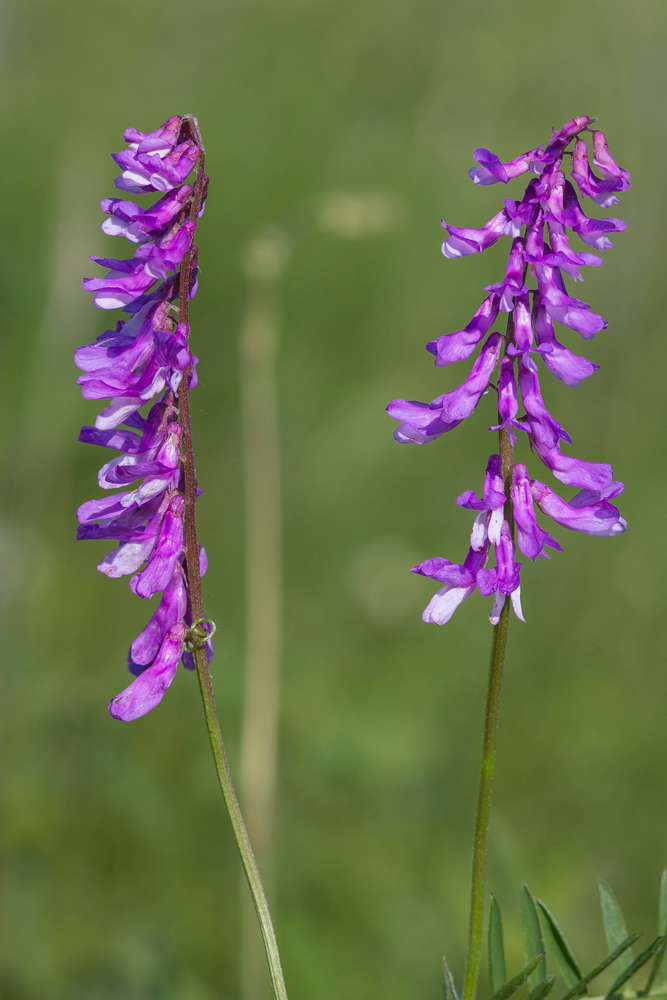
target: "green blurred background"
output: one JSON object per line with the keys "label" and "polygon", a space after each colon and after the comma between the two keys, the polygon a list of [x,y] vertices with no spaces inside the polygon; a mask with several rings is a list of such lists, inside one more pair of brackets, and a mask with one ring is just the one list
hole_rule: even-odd
{"label": "green blurred background", "polygon": [[[127,252],[100,231],[99,199],[111,195],[123,128],[154,129],[172,113],[197,113],[207,147],[211,192],[200,232],[201,282],[191,315],[201,382],[192,405],[200,481],[200,536],[208,548],[207,611],[219,623],[214,679],[233,769],[237,770],[243,658],[243,497],[240,447],[238,338],[248,291],[241,261],[248,240],[277,223],[293,246],[280,292],[283,316],[278,371],[285,514],[285,632],[274,910],[292,1000],[438,998],[443,950],[460,977],[467,916],[469,860],[489,644],[488,602],[471,598],[444,629],[424,626],[419,613],[435,588],[408,573],[411,563],[437,554],[462,559],[471,517],[453,503],[463,489],[479,488],[491,445],[489,400],[467,424],[427,448],[397,446],[384,407],[395,396],[429,400],[462,381],[462,368],[435,370],[424,343],[465,324],[480,303],[482,286],[502,278],[505,242],[480,257],[448,262],[440,253],[440,217],[459,225],[482,225],[510,191],[475,187],[465,175],[479,144],[512,158],[576,114],[598,115],[617,161],[632,171],[633,186],[616,211],[629,225],[578,291],[610,324],[584,351],[603,368],[576,391],[544,378],[544,399],[572,435],[577,456],[610,462],[627,487],[621,506],[630,528],[620,539],[595,539],[555,530],[566,551],[524,571],[525,626],[512,620],[502,711],[489,883],[505,910],[511,972],[522,962],[517,891],[521,879],[550,904],[586,963],[602,957],[595,879],[602,875],[616,888],[632,930],[654,930],[658,878],[667,858],[665,551],[664,257],[667,15],[664,0],[463,0],[192,0],[187,4],[141,0],[15,0],[2,6],[0,79],[6,153],[1,161],[4,505],[0,525],[2,645],[1,793],[2,916],[0,995],[4,1000],[236,1000],[238,989],[239,865],[216,784],[195,680],[181,670],[159,710],[133,724],[116,723],[105,703],[126,684],[125,653],[148,613],[126,584],[95,573],[104,545],[74,543],[76,505],[96,495],[100,453],[76,440],[99,407],[81,400],[71,355],[108,325],[80,284],[96,271],[87,254]],[[337,224],[335,207],[351,200],[380,208],[378,224]]]}

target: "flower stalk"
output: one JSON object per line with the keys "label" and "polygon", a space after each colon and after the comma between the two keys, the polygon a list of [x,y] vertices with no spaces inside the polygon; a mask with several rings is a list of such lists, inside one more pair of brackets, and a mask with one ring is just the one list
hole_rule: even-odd
{"label": "flower stalk", "polygon": [[[412,570],[441,584],[422,615],[424,622],[443,625],[475,591],[494,599],[489,619],[494,626],[473,852],[470,921],[462,1000],[474,1000],[481,960],[487,844],[501,685],[511,604],[517,619],[524,621],[517,550],[529,559],[549,558],[546,547],[562,552],[560,544],[538,523],[535,508],[563,527],[602,538],[623,534],[628,524],[611,501],[622,493],[625,484],[613,479],[612,465],[580,459],[562,451],[562,443],[572,445],[570,435],[547,410],[540,389],[540,364],[567,386],[576,387],[600,367],[575,353],[557,340],[555,323],[572,329],[588,342],[609,324],[589,306],[569,293],[564,278],[583,282],[582,268],[601,266],[600,253],[614,246],[608,235],[624,231],[627,225],[618,218],[595,218],[585,215],[574,185],[599,208],[609,209],[630,186],[630,174],[612,159],[604,133],[590,127],[595,120],[586,115],[574,118],[552,134],[547,143],[506,162],[487,149],[477,148],[469,175],[476,185],[506,184],[526,173],[533,173],[520,199],[504,198],[504,207],[481,228],[461,228],[442,221],[447,237],[441,247],[445,258],[454,259],[482,253],[504,237],[512,238],[504,279],[484,288],[487,295],[467,325],[426,345],[438,368],[464,361],[481,348],[463,383],[428,403],[397,398],[386,409],[399,424],[393,435],[400,444],[427,444],[452,431],[473,414],[491,386],[498,393],[498,423],[487,430],[499,432],[499,453],[489,456],[481,497],[469,489],[456,498],[457,505],[475,512],[467,555],[460,565],[440,556],[424,560]],[[524,461],[514,461],[514,448],[521,436],[557,481],[578,491],[566,501],[539,479],[531,479]],[[506,336],[492,330],[501,312],[508,313]],[[570,246],[570,231],[588,247],[582,251]],[[587,134],[592,138],[593,165],[601,176],[591,170]],[[499,365],[498,385],[490,380]],[[565,172],[571,155],[570,178]]]}
{"label": "flower stalk", "polygon": [[[105,557],[97,568],[112,578],[135,572],[129,586],[145,600],[162,591],[160,606],[130,649],[127,666],[136,679],[109,704],[113,717],[130,722],[157,707],[176,674],[178,663],[197,673],[215,766],[261,928],[276,1000],[288,1000],[276,940],[266,897],[234,789],[218,719],[210,670],[214,624],[204,616],[201,578],[207,567],[206,553],[197,538],[196,515],[197,484],[188,393],[196,386],[196,359],[189,349],[189,301],[196,292],[198,251],[194,239],[208,189],[204,147],[196,117],[174,115],[152,134],[127,128],[124,137],[129,147],[112,156],[123,172],[115,181],[118,189],[135,193],[161,192],[163,196],[147,210],[125,199],[104,199],[102,209],[109,217],[101,227],[108,235],[122,235],[139,246],[133,259],[91,258],[110,270],[104,278],[86,279],[83,287],[96,293],[95,304],[102,309],[122,308],[131,316],[76,353],[76,362],[85,374],[78,380],[87,399],[113,398],[91,427],[83,427],[79,440],[122,452],[100,469],[99,485],[109,491],[144,476],[140,487],[99,500],[92,500],[79,507],[79,538],[115,538],[120,546]],[[146,417],[139,413],[145,403],[157,397]],[[194,187],[185,180],[197,163]]]}

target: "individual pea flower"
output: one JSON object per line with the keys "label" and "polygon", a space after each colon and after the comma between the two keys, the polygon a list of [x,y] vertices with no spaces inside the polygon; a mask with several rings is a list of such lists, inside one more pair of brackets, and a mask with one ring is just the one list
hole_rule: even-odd
{"label": "individual pea flower", "polygon": [[[520,552],[532,560],[548,556],[545,547],[563,551],[557,541],[537,522],[535,506],[559,525],[593,535],[610,536],[626,531],[626,522],[610,501],[624,490],[608,464],[580,459],[560,450],[572,443],[569,434],[548,411],[542,394],[539,361],[565,385],[576,386],[599,368],[558,341],[553,324],[562,324],[588,340],[607,328],[607,321],[567,290],[566,277],[582,281],[582,269],[603,263],[598,253],[574,250],[570,244],[571,232],[599,253],[613,246],[608,236],[627,228],[621,219],[587,217],[572,182],[599,207],[609,208],[629,186],[629,174],[612,159],[604,133],[590,128],[594,119],[579,115],[553,134],[547,143],[506,162],[487,149],[476,149],[470,175],[477,185],[505,184],[529,171],[533,173],[520,200],[505,198],[504,207],[480,229],[455,227],[442,222],[448,234],[441,251],[450,259],[482,252],[506,236],[512,239],[504,280],[485,287],[488,294],[468,325],[457,332],[443,335],[426,345],[439,368],[469,358],[480,343],[482,348],[462,385],[428,403],[404,399],[394,400],[386,409],[400,423],[393,436],[401,443],[429,443],[467,420],[490,391],[497,393],[498,420],[488,428],[500,434],[500,454],[489,459],[482,501],[471,490],[458,498],[459,505],[478,511],[472,531],[470,550],[462,565],[438,557],[422,563],[413,570],[445,584],[424,611],[424,620],[444,625],[459,605],[477,589],[485,596],[495,595],[491,621],[496,624],[506,597],[510,595],[517,615],[522,619],[518,563],[515,558],[514,532]],[[525,464],[514,460],[514,447],[521,440],[518,431],[524,431],[531,449],[559,481],[580,491],[568,502],[529,475]],[[602,176],[592,173],[584,134],[592,133],[594,165]],[[500,312],[508,313],[506,333],[492,332]],[[488,569],[485,562],[494,554],[496,566]],[[565,167],[571,155],[571,180]],[[497,383],[493,373],[500,364]]]}
{"label": "individual pea flower", "polygon": [[[190,116],[174,116],[153,133],[142,133],[130,128],[125,133],[128,148],[112,156],[123,171],[115,187],[128,192],[164,192],[148,210],[121,198],[103,199],[101,208],[109,217],[101,226],[108,235],[122,235],[138,246],[132,259],[90,258],[110,270],[104,278],[85,279],[84,288],[95,293],[95,305],[103,310],[122,308],[129,316],[75,353],[75,362],[84,373],[77,381],[86,400],[109,400],[92,425],[82,428],[79,440],[119,452],[100,468],[98,485],[113,494],[80,505],[78,539],[114,539],[119,545],[101,559],[97,569],[111,578],[130,575],[130,589],[143,600],[161,594],[158,608],[130,648],[128,667],[136,679],[109,704],[111,714],[117,719],[134,720],[157,706],[174,677],[179,658],[188,669],[194,669],[192,649],[206,644],[208,660],[212,659],[211,628],[201,613],[201,578],[206,568],[206,554],[197,542],[194,549],[185,536],[188,507],[195,499],[194,469],[186,465],[191,447],[187,394],[196,386],[196,361],[189,348],[188,302],[196,292],[197,249],[193,241],[207,191],[208,178],[203,172],[203,152]],[[185,181],[199,160],[195,183]]]}
{"label": "individual pea flower", "polygon": [[[480,547],[476,520],[471,537],[471,545],[463,564],[454,564],[442,557],[431,558],[412,568],[413,572],[446,584],[432,598],[422,616],[424,622],[444,625],[450,620],[457,607],[478,589],[483,597],[493,596],[494,600],[489,620],[496,625],[506,597],[510,596],[514,612],[519,619],[524,621],[520,597],[520,574],[521,564],[516,562],[515,549],[508,522],[502,518],[494,545],[488,532]],[[489,569],[485,568],[492,548],[495,554],[496,566]]]}

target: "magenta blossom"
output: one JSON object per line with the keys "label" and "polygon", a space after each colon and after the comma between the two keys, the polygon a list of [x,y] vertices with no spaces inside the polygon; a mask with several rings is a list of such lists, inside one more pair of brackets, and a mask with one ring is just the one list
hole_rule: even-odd
{"label": "magenta blossom", "polygon": [[[103,199],[102,208],[108,217],[101,227],[108,235],[122,235],[138,246],[132,259],[91,258],[109,271],[103,278],[85,279],[84,288],[95,293],[95,304],[102,309],[123,308],[128,317],[74,354],[82,373],[78,381],[85,399],[109,401],[91,426],[82,428],[79,440],[119,452],[100,468],[99,486],[113,494],[82,504],[78,511],[80,539],[111,539],[119,545],[101,559],[97,569],[111,578],[129,575],[132,592],[145,599],[161,594],[159,605],[131,647],[127,666],[137,678],[109,704],[113,717],[134,720],[156,706],[173,680],[180,659],[191,670],[193,658],[187,647],[189,630],[193,627],[185,549],[185,499],[181,450],[183,429],[179,420],[179,390],[185,378],[189,389],[196,387],[196,359],[189,350],[189,325],[175,322],[176,302],[181,294],[180,269],[187,253],[192,261],[187,298],[196,292],[196,248],[193,239],[206,192],[207,177],[199,178],[199,211],[194,204],[194,186],[186,181],[199,157],[199,148],[191,139],[188,121],[176,115],[154,132],[142,133],[130,128],[124,134],[129,147],[113,157],[123,171],[115,186],[127,192],[160,192],[164,194],[147,210],[121,198]],[[204,550],[200,551],[200,572],[207,568]],[[214,654],[207,642],[209,660]]]}
{"label": "magenta blossom", "polygon": [[[576,331],[587,341],[608,327],[607,321],[567,290],[566,277],[581,282],[583,269],[603,263],[598,253],[612,246],[610,235],[625,230],[624,221],[586,216],[573,185],[598,208],[610,208],[629,187],[629,173],[614,162],[602,132],[590,128],[593,119],[579,115],[554,133],[546,144],[505,162],[485,148],[475,150],[470,176],[477,185],[505,184],[529,171],[533,173],[520,200],[505,198],[504,207],[480,229],[461,228],[442,222],[449,236],[441,246],[445,257],[456,258],[482,252],[506,236],[512,239],[504,280],[485,287],[487,295],[471,321],[460,331],[443,335],[426,345],[439,367],[469,358],[481,342],[483,346],[463,384],[428,403],[399,399],[387,406],[390,416],[400,422],[393,436],[402,443],[427,443],[456,428],[493,392],[497,399],[498,420],[486,420],[490,430],[500,432],[503,464],[498,454],[489,458],[482,500],[469,490],[458,498],[458,505],[477,511],[468,555],[462,565],[440,558],[424,561],[413,570],[445,584],[425,610],[423,620],[444,624],[462,601],[478,589],[484,596],[496,595],[491,621],[496,622],[508,594],[520,618],[519,563],[515,562],[514,529],[520,551],[531,560],[547,556],[545,547],[563,551],[537,519],[536,510],[564,527],[593,535],[608,536],[624,533],[627,524],[610,501],[624,490],[608,464],[583,460],[562,452],[561,444],[571,445],[571,437],[547,409],[540,384],[540,362],[565,385],[576,386],[599,367],[565,347],[556,336],[555,323]],[[513,448],[520,440],[519,430],[524,431],[532,450],[559,481],[580,491],[568,502],[529,475],[525,463],[513,461]],[[506,333],[490,332],[502,311],[509,314]],[[581,251],[570,243],[572,232],[589,247]],[[594,172],[590,164],[586,133],[592,134]],[[493,550],[496,567],[485,566]],[[571,162],[571,179],[565,170]]]}

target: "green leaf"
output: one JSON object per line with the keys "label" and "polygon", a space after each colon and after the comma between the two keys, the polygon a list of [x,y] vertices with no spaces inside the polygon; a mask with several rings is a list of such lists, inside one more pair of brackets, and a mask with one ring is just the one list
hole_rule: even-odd
{"label": "green leaf", "polygon": [[544,957],[541,953],[533,959],[525,968],[506,983],[498,990],[493,993],[490,1000],[508,1000],[523,984]]}
{"label": "green leaf", "polygon": [[489,961],[489,969],[491,984],[494,991],[501,989],[507,979],[503,937],[501,912],[496,898],[491,893],[491,903],[489,923],[488,951]]}
{"label": "green leaf", "polygon": [[624,971],[614,982],[605,996],[604,1000],[608,1000],[616,992],[651,958],[660,947],[665,939],[661,936],[656,938]]}
{"label": "green leaf", "polygon": [[667,937],[664,937],[663,942],[656,954],[652,969],[645,987],[643,991],[644,995],[648,994],[652,988],[663,963],[667,949]]}
{"label": "green leaf", "polygon": [[590,972],[583,977],[561,1000],[572,1000],[572,998],[580,996],[585,992],[587,985],[605,970],[610,965],[641,936],[638,932],[631,935],[615,949],[597,966]]}
{"label": "green leaf", "polygon": [[551,948],[559,972],[568,989],[576,985],[582,978],[582,973],[579,965],[558,923],[544,903],[540,899],[535,899],[542,919],[546,939]]}
{"label": "green leaf", "polygon": [[555,976],[551,975],[544,980],[530,991],[526,1000],[545,1000],[545,999],[551,990],[555,982]]}
{"label": "green leaf", "polygon": [[[544,955],[545,951],[536,903],[526,884],[522,882],[520,897],[520,904],[525,958],[527,963],[539,954]],[[546,963],[543,958],[538,964],[534,972],[529,976],[529,987],[534,988],[546,978]]]}
{"label": "green leaf", "polygon": [[449,968],[445,957],[443,955],[444,983],[444,988],[445,1000],[460,1000],[460,996],[455,986],[452,974]]}
{"label": "green leaf", "polygon": [[[612,950],[619,946],[628,936],[625,921],[619,904],[611,888],[604,880],[600,879],[599,884],[600,899],[605,933],[608,949]],[[619,977],[632,961],[632,950],[625,950],[615,964]]]}

